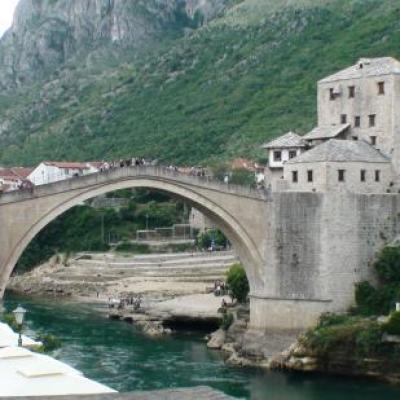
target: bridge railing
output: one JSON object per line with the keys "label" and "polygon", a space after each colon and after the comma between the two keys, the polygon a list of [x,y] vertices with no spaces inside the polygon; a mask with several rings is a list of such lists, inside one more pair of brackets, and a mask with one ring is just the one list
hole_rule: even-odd
{"label": "bridge railing", "polygon": [[103,172],[99,172],[98,174],[111,173],[116,170],[120,169],[123,170],[126,177],[133,176],[155,177],[162,178],[166,178],[177,181],[183,182],[189,184],[193,184],[197,185],[246,196],[262,198],[264,199],[268,193],[264,188],[257,188],[250,185],[240,185],[221,182],[220,180],[209,175],[194,175],[181,172],[172,168],[161,166],[132,166],[130,167],[114,168]]}

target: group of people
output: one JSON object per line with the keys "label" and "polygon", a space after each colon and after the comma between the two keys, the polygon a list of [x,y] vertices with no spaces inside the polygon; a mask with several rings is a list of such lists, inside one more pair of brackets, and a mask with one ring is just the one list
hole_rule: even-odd
{"label": "group of people", "polygon": [[224,281],[220,280],[216,280],[214,283],[214,294],[215,296],[219,296],[227,294],[228,288]]}
{"label": "group of people", "polygon": [[109,297],[108,302],[108,307],[111,308],[116,308],[119,310],[123,309],[130,306],[135,310],[133,311],[137,311],[141,308],[142,297],[143,296],[139,295],[137,296],[133,296],[125,298],[118,299]]}
{"label": "group of people", "polygon": [[201,167],[191,167],[190,171],[190,175],[192,176],[205,177],[207,172],[205,168]]}
{"label": "group of people", "polygon": [[150,161],[146,160],[143,158],[133,158],[129,159],[121,159],[117,161],[105,162],[101,165],[100,170],[100,172],[107,171],[111,169],[129,167],[134,166],[141,167],[139,166],[155,165],[157,161]]}

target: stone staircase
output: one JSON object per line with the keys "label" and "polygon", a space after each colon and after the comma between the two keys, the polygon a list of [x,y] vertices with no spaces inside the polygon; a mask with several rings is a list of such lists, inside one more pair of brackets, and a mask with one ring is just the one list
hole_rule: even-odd
{"label": "stone staircase", "polygon": [[231,265],[238,261],[233,252],[203,253],[198,253],[186,253],[139,255],[135,255],[130,257],[121,257],[120,255],[87,253],[78,255],[70,261],[68,266],[59,268],[50,275],[59,280],[101,282],[133,278],[168,279],[166,280],[182,281],[193,280],[205,282],[214,282],[214,280],[223,278]]}

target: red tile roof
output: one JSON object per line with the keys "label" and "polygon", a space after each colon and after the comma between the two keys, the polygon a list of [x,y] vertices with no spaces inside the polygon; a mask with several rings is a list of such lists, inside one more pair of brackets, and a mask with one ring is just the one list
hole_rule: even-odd
{"label": "red tile roof", "polygon": [[25,179],[33,172],[34,168],[20,167],[15,167],[11,169],[15,174],[24,179]]}
{"label": "red tile roof", "polygon": [[237,158],[231,162],[231,168],[234,170],[240,169],[244,169],[250,171],[254,171],[256,167],[255,163],[253,161],[242,158]]}
{"label": "red tile roof", "polygon": [[26,179],[28,176],[33,170],[33,168],[13,167],[11,168],[4,168],[0,169],[0,176],[1,178],[13,181],[22,180]]}

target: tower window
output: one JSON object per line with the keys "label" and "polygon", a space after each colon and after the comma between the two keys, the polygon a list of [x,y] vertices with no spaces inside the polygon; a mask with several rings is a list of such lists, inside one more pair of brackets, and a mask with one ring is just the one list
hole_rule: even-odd
{"label": "tower window", "polygon": [[380,170],[375,170],[375,181],[378,182],[380,181]]}
{"label": "tower window", "polygon": [[359,128],[361,124],[361,120],[360,116],[355,116],[354,125],[354,126],[358,128],[358,126]]}
{"label": "tower window", "polygon": [[348,97],[350,98],[354,98],[355,96],[355,86],[349,86],[348,89]]}
{"label": "tower window", "polygon": [[282,159],[282,155],[281,151],[274,151],[274,161],[281,161]]}
{"label": "tower window", "polygon": [[336,99],[335,98],[334,88],[330,88],[329,91],[330,99],[331,101]]}
{"label": "tower window", "polygon": [[369,127],[375,127],[376,123],[376,116],[375,114],[371,114],[370,116],[369,114]]}
{"label": "tower window", "polygon": [[378,94],[380,95],[384,95],[385,93],[385,82],[378,82]]}
{"label": "tower window", "polygon": [[375,146],[377,142],[377,137],[375,136],[370,136],[371,145]]}
{"label": "tower window", "polygon": [[308,170],[307,173],[307,181],[309,182],[313,182],[313,170]]}
{"label": "tower window", "polygon": [[347,116],[346,114],[342,114],[341,117],[341,124],[346,124],[347,122]]}
{"label": "tower window", "polygon": [[295,150],[290,150],[289,153],[289,159],[295,158],[297,155],[297,151]]}
{"label": "tower window", "polygon": [[344,182],[345,180],[345,170],[341,169],[339,170],[338,171],[338,181],[340,182]]}
{"label": "tower window", "polygon": [[366,180],[366,170],[361,170],[360,173],[360,180],[361,182],[365,182]]}
{"label": "tower window", "polygon": [[292,171],[292,181],[293,183],[297,183],[298,181],[298,171]]}

